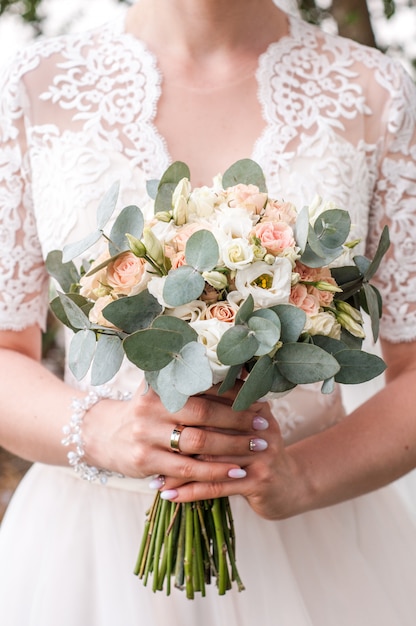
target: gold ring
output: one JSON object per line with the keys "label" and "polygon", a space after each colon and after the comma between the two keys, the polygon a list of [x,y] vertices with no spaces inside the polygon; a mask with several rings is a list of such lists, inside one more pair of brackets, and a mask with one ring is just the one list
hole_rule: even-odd
{"label": "gold ring", "polygon": [[172,451],[180,453],[180,450],[179,443],[182,432],[186,427],[185,425],[176,425],[171,434],[170,439],[170,447]]}

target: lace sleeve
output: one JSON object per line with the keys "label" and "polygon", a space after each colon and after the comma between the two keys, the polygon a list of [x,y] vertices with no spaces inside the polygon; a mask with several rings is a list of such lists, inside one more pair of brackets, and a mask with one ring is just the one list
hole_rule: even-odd
{"label": "lace sleeve", "polygon": [[389,95],[389,100],[384,109],[382,139],[379,166],[379,173],[374,192],[369,225],[369,249],[373,253],[384,224],[388,224],[390,233],[391,245],[388,253],[379,270],[374,283],[380,290],[383,298],[383,314],[380,331],[381,337],[392,342],[416,340],[416,87],[410,77],[395,63],[391,62],[386,68],[386,72],[378,76],[377,80]]}
{"label": "lace sleeve", "polygon": [[19,74],[19,64],[17,63],[0,71],[0,259],[0,330],[19,330],[37,323],[44,330],[46,320],[48,279],[42,256],[40,243],[37,234],[31,194],[30,163],[25,140],[26,135],[25,130],[27,99]]}

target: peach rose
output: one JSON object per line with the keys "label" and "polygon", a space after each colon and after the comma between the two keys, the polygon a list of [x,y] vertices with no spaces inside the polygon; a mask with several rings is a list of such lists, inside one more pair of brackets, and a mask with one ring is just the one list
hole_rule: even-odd
{"label": "peach rose", "polygon": [[267,193],[261,192],[257,186],[252,184],[247,185],[245,184],[239,184],[233,187],[232,187],[227,190],[227,200],[230,207],[239,207],[244,208],[251,213],[260,214],[266,204],[268,197]]}
{"label": "peach rose", "polygon": [[319,301],[313,294],[308,293],[307,287],[300,283],[299,283],[294,286],[291,289],[289,300],[290,303],[303,310],[308,316],[313,316],[318,314],[320,308]]}
{"label": "peach rose", "polygon": [[107,270],[107,279],[108,283],[113,289],[114,293],[119,294],[130,295],[133,289],[141,280],[145,271],[145,263],[144,259],[136,257],[132,252],[127,251],[119,256],[116,260],[109,264]]}
{"label": "peach rose", "polygon": [[293,234],[292,228],[284,222],[261,222],[255,226],[252,232],[252,235],[259,239],[262,246],[271,254],[277,256],[282,253],[288,248],[292,248],[296,245]]}
{"label": "peach rose", "polygon": [[[313,286],[308,286],[308,292],[313,295],[317,298],[321,306],[327,307],[331,305],[333,301],[334,293],[330,292],[330,291],[318,289]],[[332,279],[331,281],[327,280],[336,286],[336,282]]]}
{"label": "peach rose", "polygon": [[230,323],[234,322],[236,311],[229,303],[224,301],[225,302],[220,302],[210,305],[205,313],[205,319],[216,319],[222,322],[226,322]]}
{"label": "peach rose", "polygon": [[166,245],[174,250],[174,252],[181,252],[185,250],[186,244],[191,235],[204,227],[200,224],[192,223],[193,224],[188,224],[180,228],[170,240],[166,241]]}
{"label": "peach rose", "polygon": [[314,282],[323,281],[335,284],[332,277],[329,267],[317,268],[311,268],[302,264],[301,262],[297,261],[295,265],[295,269],[294,271],[298,273],[301,281]]}
{"label": "peach rose", "polygon": [[176,253],[170,258],[171,264],[171,266],[172,270],[187,264],[186,263],[185,255],[184,251],[181,251]]}
{"label": "peach rose", "polygon": [[282,221],[290,225],[295,223],[297,218],[297,214],[296,207],[292,203],[288,202],[273,201],[269,201],[267,204],[262,217],[262,221]]}
{"label": "peach rose", "polygon": [[[106,267],[90,275],[84,275],[80,280],[81,289],[80,290],[80,295],[92,300],[96,300],[101,297],[107,295],[111,290],[107,283],[107,269]],[[91,265],[91,269],[98,266],[110,258],[108,252],[106,251],[99,256]]]}
{"label": "peach rose", "polygon": [[115,326],[108,321],[102,314],[102,310],[114,300],[110,295],[108,295],[97,299],[93,307],[89,313],[89,318],[92,323],[102,326],[110,328],[115,328]]}

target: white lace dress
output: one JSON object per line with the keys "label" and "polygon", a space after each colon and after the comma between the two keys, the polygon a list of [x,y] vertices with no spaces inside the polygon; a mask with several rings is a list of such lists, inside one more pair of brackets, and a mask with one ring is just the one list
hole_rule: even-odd
{"label": "white lace dress", "polygon": [[[219,598],[211,587],[206,598],[189,601],[176,589],[169,599],[146,588],[132,574],[147,508],[153,498],[144,480],[114,479],[105,487],[80,481],[69,469],[35,464],[19,487],[5,517],[0,534],[0,619],[3,626],[158,626],[164,623],[180,626],[254,626],[413,626],[416,622],[416,528],[391,487],[339,505],[278,522],[264,521],[253,513],[243,498],[232,498],[237,533],[239,570],[248,589]],[[94,230],[97,201],[116,179],[122,181],[120,207],[132,202],[140,206],[146,199],[145,182],[159,177],[171,161],[165,142],[154,124],[162,83],[156,61],[142,42],[125,33],[123,22],[88,33],[41,42],[20,54],[0,81],[0,328],[18,330],[37,322],[44,328],[48,297],[48,281],[42,261],[49,252]],[[317,193],[350,210],[356,234],[372,250],[386,221],[390,227],[392,247],[378,280],[385,304],[383,335],[393,341],[416,339],[416,230],[416,92],[411,81],[396,64],[378,52],[323,33],[295,18],[290,18],[290,35],[270,46],[260,58],[257,77],[265,127],[250,156],[264,167],[271,195],[291,200],[301,207]],[[328,427],[344,416],[339,392],[324,397],[314,385],[294,392],[274,405],[275,413],[288,443]],[[141,374],[126,364],[113,386],[133,390]]]}

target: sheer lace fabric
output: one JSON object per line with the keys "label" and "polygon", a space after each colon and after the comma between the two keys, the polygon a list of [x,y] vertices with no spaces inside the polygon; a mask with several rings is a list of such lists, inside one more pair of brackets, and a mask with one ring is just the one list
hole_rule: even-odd
{"label": "sheer lace fabric", "polygon": [[[6,70],[2,83],[0,169],[2,252],[1,256],[0,327],[18,329],[35,322],[44,325],[47,281],[41,261],[49,251],[92,230],[97,202],[114,180],[121,179],[122,197],[119,204],[133,201],[141,206],[146,201],[145,181],[160,176],[171,160],[164,140],[154,124],[162,82],[156,60],[143,43],[125,33],[122,21],[112,26],[84,34],[42,42],[22,53],[14,65]],[[413,82],[393,61],[370,49],[325,34],[295,18],[290,18],[290,35],[271,45],[258,61],[259,98],[266,126],[251,155],[265,169],[270,193],[293,201],[301,207],[317,193],[351,211],[356,236],[361,238],[372,251],[385,222],[389,224],[393,246],[378,278],[385,304],[383,335],[392,342],[416,338],[415,292],[416,254],[414,239],[416,189],[415,102]]]}

